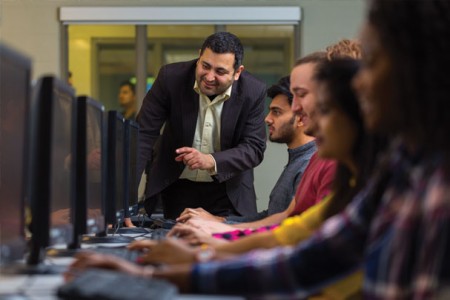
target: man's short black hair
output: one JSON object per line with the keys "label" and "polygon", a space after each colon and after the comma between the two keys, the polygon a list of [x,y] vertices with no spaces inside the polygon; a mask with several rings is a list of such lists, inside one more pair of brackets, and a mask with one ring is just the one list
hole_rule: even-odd
{"label": "man's short black hair", "polygon": [[234,70],[237,70],[242,64],[244,54],[244,50],[240,40],[237,36],[228,32],[218,32],[213,34],[206,38],[201,48],[200,55],[202,55],[205,49],[208,48],[212,50],[215,53],[223,54],[224,53],[231,53],[235,55]]}
{"label": "man's short black hair", "polygon": [[293,98],[293,94],[290,91],[290,76],[286,76],[281,78],[278,82],[270,87],[267,91],[267,95],[272,99],[281,94],[287,96],[289,104],[290,105],[292,105]]}
{"label": "man's short black hair", "polygon": [[133,93],[135,93],[135,85],[131,82],[127,80],[122,82],[121,83],[119,87],[120,87],[120,88],[124,86],[129,86]]}

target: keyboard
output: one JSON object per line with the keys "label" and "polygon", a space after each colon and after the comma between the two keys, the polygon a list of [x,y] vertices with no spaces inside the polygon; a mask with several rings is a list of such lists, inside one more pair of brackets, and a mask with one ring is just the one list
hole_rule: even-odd
{"label": "keyboard", "polygon": [[[49,249],[47,252],[47,256],[52,258],[59,257],[73,257],[77,253],[81,251],[89,251],[98,253],[105,254],[113,255],[134,263],[138,263],[138,257],[142,255],[142,252],[135,250],[130,250],[124,246],[115,246],[111,247],[105,246],[99,246],[97,247],[92,247],[80,249],[62,249],[64,250],[56,249]],[[51,270],[59,270],[57,266],[51,265],[49,269],[49,266],[46,266],[50,275],[56,273]],[[39,274],[45,273],[42,271],[34,273]],[[60,273],[66,270],[64,269]]]}
{"label": "keyboard", "polygon": [[58,288],[57,295],[64,299],[78,299],[82,300],[97,299],[123,300],[150,299],[167,300],[175,298],[178,293],[176,287],[170,283],[161,280],[153,279],[146,279],[128,275],[123,273],[105,270],[95,269],[84,272],[72,281],[63,285]]}
{"label": "keyboard", "polygon": [[168,229],[170,229],[177,223],[175,220],[171,219],[166,219],[162,217],[152,217],[150,218],[153,223],[153,227]]}
{"label": "keyboard", "polygon": [[141,251],[133,250],[129,250],[128,248],[124,247],[98,247],[94,248],[91,248],[87,250],[97,253],[113,255],[134,263],[138,263],[138,258],[143,254]]}
{"label": "keyboard", "polygon": [[157,229],[153,229],[150,234],[150,239],[155,240],[161,240],[166,238],[166,236],[170,230],[169,229],[161,228],[155,228]]}
{"label": "keyboard", "polygon": [[146,234],[150,232],[150,229],[148,229],[141,227],[121,227],[117,229],[112,228],[108,229],[108,234]]}
{"label": "keyboard", "polygon": [[128,243],[126,244],[133,242],[135,239],[133,237],[129,236],[114,235],[102,236],[85,236],[87,235],[83,236],[80,242],[86,244],[110,243]]}

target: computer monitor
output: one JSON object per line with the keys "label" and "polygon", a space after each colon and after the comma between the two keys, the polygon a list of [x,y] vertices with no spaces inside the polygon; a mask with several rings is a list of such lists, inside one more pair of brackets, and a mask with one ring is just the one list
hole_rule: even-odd
{"label": "computer monitor", "polygon": [[138,214],[138,192],[139,180],[137,172],[138,146],[139,125],[135,122],[131,120],[126,120],[125,123],[124,154],[125,152],[124,161],[125,168],[124,183],[125,203],[126,207],[125,216],[126,217],[134,216]]}
{"label": "computer monitor", "polygon": [[80,248],[80,237],[85,234],[97,234],[105,231],[105,223],[103,199],[104,195],[102,181],[105,176],[105,165],[102,160],[104,144],[104,129],[103,122],[104,108],[102,104],[87,96],[79,96],[77,99],[77,117],[76,146],[77,150],[75,183],[76,189],[76,200],[74,204],[74,231],[73,240],[69,247],[71,249],[76,249]]}
{"label": "computer monitor", "polygon": [[26,251],[24,218],[26,187],[28,136],[28,118],[30,94],[31,61],[26,57],[5,45],[0,43],[0,267],[3,268],[24,257]]}
{"label": "computer monitor", "polygon": [[31,138],[30,157],[30,184],[29,195],[32,215],[31,238],[31,246],[28,265],[38,266],[44,257],[46,247],[59,244],[67,245],[73,241],[73,227],[74,213],[72,207],[76,198],[75,179],[75,168],[77,156],[75,144],[76,122],[76,109],[75,92],[68,84],[52,76],[47,76],[39,79],[34,88],[31,105]]}
{"label": "computer monitor", "polygon": [[[116,229],[120,226],[124,218],[124,206],[125,201],[124,190],[124,121],[122,115],[116,111],[108,111],[106,119],[106,147],[103,147],[101,153],[101,161],[104,166],[105,174],[102,179],[102,189],[104,192],[103,204],[105,223],[106,225],[117,227],[111,232],[116,234]],[[134,240],[133,237],[116,235],[106,235],[108,231],[106,226],[105,230],[95,235],[84,235],[81,242],[90,244],[103,243],[128,243]]]}
{"label": "computer monitor", "polygon": [[106,209],[105,213],[106,223],[109,224],[119,226],[123,222],[125,197],[124,192],[124,120],[122,115],[116,111],[108,111],[107,134],[107,146],[106,183]]}

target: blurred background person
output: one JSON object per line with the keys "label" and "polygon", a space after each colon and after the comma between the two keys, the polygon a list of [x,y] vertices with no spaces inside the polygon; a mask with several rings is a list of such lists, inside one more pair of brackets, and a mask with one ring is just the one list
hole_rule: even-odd
{"label": "blurred background person", "polygon": [[135,85],[129,81],[125,81],[120,84],[118,97],[120,106],[123,110],[122,109],[122,114],[125,119],[135,120],[137,112],[137,104],[135,90]]}

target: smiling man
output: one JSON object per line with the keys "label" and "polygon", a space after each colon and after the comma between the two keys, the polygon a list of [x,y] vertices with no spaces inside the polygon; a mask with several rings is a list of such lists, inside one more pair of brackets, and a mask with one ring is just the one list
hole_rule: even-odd
{"label": "smiling man", "polygon": [[[193,61],[170,64],[162,67],[151,89],[145,97],[137,119],[140,126],[140,157],[138,167],[139,175],[148,164],[148,178],[146,190],[146,208],[149,213],[157,195],[161,196],[165,217],[174,219],[187,207],[202,207],[213,214],[222,216],[237,215],[248,215],[256,213],[256,197],[253,185],[253,169],[262,161],[265,148],[264,107],[265,95],[265,85],[247,72],[242,64],[243,54],[243,47],[238,37],[226,32],[219,32],[208,37],[201,48],[199,58]],[[160,143],[155,148],[155,143],[165,123]]]}

